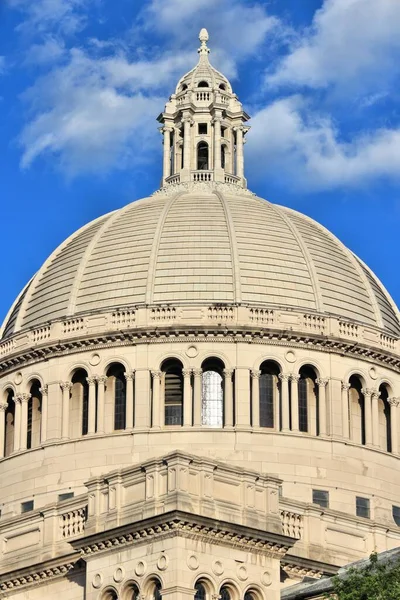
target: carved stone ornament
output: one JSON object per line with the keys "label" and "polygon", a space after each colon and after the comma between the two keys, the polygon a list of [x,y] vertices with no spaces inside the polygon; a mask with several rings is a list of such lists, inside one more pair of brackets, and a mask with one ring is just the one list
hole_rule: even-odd
{"label": "carved stone ornament", "polygon": [[192,554],[193,555],[188,556],[187,561],[187,565],[189,569],[194,571],[198,569],[199,567],[199,561],[196,555]]}

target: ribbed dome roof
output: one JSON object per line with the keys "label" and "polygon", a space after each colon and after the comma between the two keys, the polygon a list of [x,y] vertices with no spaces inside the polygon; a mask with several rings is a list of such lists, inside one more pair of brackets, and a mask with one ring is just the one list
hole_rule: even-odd
{"label": "ribbed dome roof", "polygon": [[84,313],[142,304],[190,304],[239,303],[290,308],[329,314],[381,328],[391,335],[400,335],[398,311],[384,288],[364,264],[328,231],[311,219],[292,210],[271,204],[244,191],[233,191],[227,184],[208,190],[199,184],[190,191],[161,193],[132,203],[89,224],[76,232],[52,254],[17,301],[4,326],[4,337],[22,329],[36,327],[55,319],[70,317]]}

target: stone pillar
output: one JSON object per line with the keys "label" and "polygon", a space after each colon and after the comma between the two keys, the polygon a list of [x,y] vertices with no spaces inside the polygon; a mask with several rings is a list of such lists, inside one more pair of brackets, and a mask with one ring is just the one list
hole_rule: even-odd
{"label": "stone pillar", "polygon": [[126,429],[133,429],[134,423],[134,387],[133,389],[134,383],[134,370],[130,373],[125,373],[126,385]]}
{"label": "stone pillar", "polygon": [[372,405],[371,409],[372,417],[372,442],[373,446],[379,448],[380,444],[379,435],[379,407],[378,400],[379,402],[380,393],[377,389],[372,391],[371,399]]}
{"label": "stone pillar", "polygon": [[72,382],[61,382],[60,386],[62,390],[62,439],[69,439],[69,423],[70,401],[70,392],[72,388]]}
{"label": "stone pillar", "polygon": [[373,390],[365,388],[361,390],[364,396],[365,420],[365,441],[366,445],[372,445],[372,415],[371,398]]}
{"label": "stone pillar", "polygon": [[41,444],[45,443],[47,439],[47,430],[48,408],[48,387],[49,386],[45,385],[39,389],[42,396],[41,403],[41,425],[40,440]]}
{"label": "stone pillar", "polygon": [[21,395],[15,395],[14,398],[15,407],[14,424],[14,446],[13,451],[15,452],[19,451],[20,447],[21,429]]}
{"label": "stone pillar", "polygon": [[319,418],[319,435],[323,437],[327,437],[327,416],[326,393],[326,387],[328,383],[328,378],[323,379],[319,377],[316,381],[318,388],[318,396]]}
{"label": "stone pillar", "polygon": [[6,423],[5,418],[5,414],[7,407],[7,403],[0,403],[0,458],[3,458],[5,453],[5,429]]}
{"label": "stone pillar", "polygon": [[351,387],[349,383],[342,382],[341,387],[341,392],[342,414],[342,436],[346,439],[350,439],[349,420],[349,391],[350,387]]}
{"label": "stone pillar", "polygon": [[190,427],[192,424],[192,390],[191,383],[192,369],[184,369],[182,372],[184,380],[183,385],[183,425]]}
{"label": "stone pillar", "polygon": [[95,433],[96,425],[96,377],[87,377],[86,380],[88,384],[89,388],[88,401],[88,434],[90,435]]}
{"label": "stone pillar", "polygon": [[189,116],[183,119],[184,127],[184,146],[183,144],[184,152],[184,162],[183,167],[189,174],[191,167],[191,127],[192,121]]}
{"label": "stone pillar", "polygon": [[245,177],[244,176],[244,144],[243,131],[243,127],[235,127],[236,135],[236,175],[241,178]]}
{"label": "stone pillar", "polygon": [[294,432],[299,432],[299,413],[298,390],[298,383],[301,375],[292,373],[290,376],[291,388],[290,401],[291,399],[291,430]]}
{"label": "stone pillar", "polygon": [[160,420],[160,424],[162,427],[165,426],[165,383],[166,373],[163,371],[161,371],[160,384],[160,393],[159,406]]}
{"label": "stone pillar", "polygon": [[171,139],[171,133],[172,129],[166,126],[162,128],[164,138],[163,141],[163,180],[165,181],[171,174],[171,161],[170,157]]}
{"label": "stone pillar", "polygon": [[105,404],[105,385],[107,380],[107,376],[103,375],[104,376],[97,376],[97,433],[104,433],[104,429],[105,423],[104,424]]}
{"label": "stone pillar", "polygon": [[151,421],[151,411],[152,403],[150,385],[150,379],[151,375],[148,368],[138,367],[135,371],[135,429],[146,429],[150,427]]}
{"label": "stone pillar", "polygon": [[391,434],[391,441],[392,453],[396,455],[400,454],[399,453],[398,432],[398,409],[400,402],[400,398],[389,398],[388,400],[390,407]]}
{"label": "stone pillar", "polygon": [[223,422],[225,427],[233,427],[234,423],[234,418],[233,395],[233,389],[232,376],[234,371],[231,369],[223,369],[224,381],[224,417]]}
{"label": "stone pillar", "polygon": [[30,394],[22,394],[19,396],[21,404],[21,423],[20,442],[19,446],[20,450],[26,450],[27,448],[28,419],[28,403],[31,396]]}
{"label": "stone pillar", "polygon": [[221,116],[216,116],[213,121],[214,127],[214,170],[217,171],[222,169],[221,160]]}
{"label": "stone pillar", "polygon": [[152,428],[160,428],[161,417],[160,412],[160,385],[161,375],[162,375],[161,371],[151,371],[153,381],[152,400]]}
{"label": "stone pillar", "polygon": [[202,369],[193,369],[194,379],[194,425],[199,427],[202,423]]}
{"label": "stone pillar", "polygon": [[290,374],[279,374],[279,378],[281,381],[281,387],[282,409],[282,432],[288,432],[289,430],[289,387],[289,383]]}
{"label": "stone pillar", "polygon": [[252,370],[251,373],[252,395],[252,426],[257,428],[260,427],[260,382],[261,370]]}

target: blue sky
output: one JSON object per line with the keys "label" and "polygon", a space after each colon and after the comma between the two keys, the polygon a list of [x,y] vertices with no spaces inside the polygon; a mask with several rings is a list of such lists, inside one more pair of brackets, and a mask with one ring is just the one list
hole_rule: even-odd
{"label": "blue sky", "polygon": [[210,33],[211,62],[227,75],[252,119],[246,147],[246,173],[251,189],[271,201],[295,208],[322,222],[374,270],[400,305],[399,251],[400,209],[400,113],[399,109],[400,37],[400,0],[113,0],[0,0],[0,168],[2,285],[0,313],[1,319],[22,287],[57,245],[85,222],[154,191],[160,182],[162,146],[156,120],[179,77],[197,62],[198,32],[204,26]]}

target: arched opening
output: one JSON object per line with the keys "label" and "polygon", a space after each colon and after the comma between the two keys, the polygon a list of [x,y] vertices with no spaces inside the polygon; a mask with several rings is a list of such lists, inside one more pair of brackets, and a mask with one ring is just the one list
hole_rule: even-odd
{"label": "arched opening", "polygon": [[6,391],[6,399],[7,405],[5,413],[5,439],[4,456],[10,456],[14,449],[15,422],[15,406],[14,393],[11,389]]}
{"label": "arched opening", "polygon": [[161,592],[162,586],[161,582],[157,579],[151,580],[148,586],[148,596],[149,600],[160,600],[162,599]]}
{"label": "arched opening", "polygon": [[302,432],[309,432],[317,436],[319,432],[318,421],[318,391],[316,385],[317,376],[313,366],[306,365],[301,367],[299,373],[300,377],[298,383],[298,401],[299,423],[299,430]]}
{"label": "arched opening", "polygon": [[113,363],[108,369],[106,374],[108,378],[109,385],[107,385],[107,391],[109,387],[109,401],[111,397],[113,408],[113,418],[114,430],[123,430],[126,426],[126,385],[125,370],[124,366],[118,363]]}
{"label": "arched opening", "polygon": [[89,387],[87,382],[88,374],[84,368],[79,368],[74,373],[71,380],[72,386],[70,404],[69,434],[72,439],[88,433],[88,415]]}
{"label": "arched opening", "polygon": [[280,412],[280,379],[279,381],[280,367],[275,361],[266,361],[261,364],[260,369],[261,373],[259,381],[259,409],[260,427],[274,428],[275,424],[279,422],[278,416]]}
{"label": "arched opening", "polygon": [[209,168],[209,148],[207,143],[203,141],[198,144],[197,149],[197,170],[208,170]]}
{"label": "arched opening", "polygon": [[165,425],[183,425],[183,376],[182,371],[183,365],[178,359],[167,359],[162,365],[161,370],[163,374],[164,390],[164,419]]}
{"label": "arched opening", "polygon": [[118,600],[118,595],[115,589],[105,589],[101,597],[102,600]]}
{"label": "arched opening", "polygon": [[194,600],[206,600],[207,597],[206,590],[205,586],[200,582],[198,582],[195,584],[195,588],[196,594],[195,592]]}
{"label": "arched opening", "polygon": [[170,173],[171,175],[175,174],[175,132],[173,131],[169,137],[170,143]]}
{"label": "arched opening", "polygon": [[224,90],[222,91],[226,91],[226,85],[224,83],[220,83],[222,84],[219,84],[219,89]]}
{"label": "arched opening", "polygon": [[124,588],[124,590],[122,596],[122,600],[139,600],[140,596],[140,592],[139,588],[136,583],[132,582],[128,582]]}
{"label": "arched opening", "polygon": [[182,84],[181,89],[181,91],[184,91],[188,89],[188,88],[187,84]]}
{"label": "arched opening", "polygon": [[229,587],[227,586],[223,586],[220,591],[220,600],[233,600],[233,596]]}
{"label": "arched opening", "polygon": [[391,425],[391,419],[390,406],[388,401],[389,395],[388,385],[382,383],[379,388],[380,396],[378,400],[379,428],[379,445],[381,449],[388,452],[392,452]]}
{"label": "arched opening", "polygon": [[208,82],[204,80],[203,80],[199,82],[198,85],[199,88],[208,88],[209,86]]}
{"label": "arched opening", "polygon": [[215,427],[223,427],[224,419],[224,400],[223,377],[224,364],[219,358],[209,358],[202,363],[202,424],[206,426]]}
{"label": "arched opening", "polygon": [[40,445],[41,437],[41,425],[42,403],[41,383],[37,380],[32,380],[30,387],[30,398],[28,402],[27,438],[27,449],[38,447]]}
{"label": "arched opening", "polygon": [[351,439],[356,443],[365,445],[366,441],[365,428],[365,400],[362,391],[362,383],[360,378],[356,375],[352,375],[349,380],[350,387],[349,390],[350,417]]}
{"label": "arched opening", "polygon": [[223,144],[221,146],[221,166],[224,170],[226,166],[226,146],[227,145]]}

